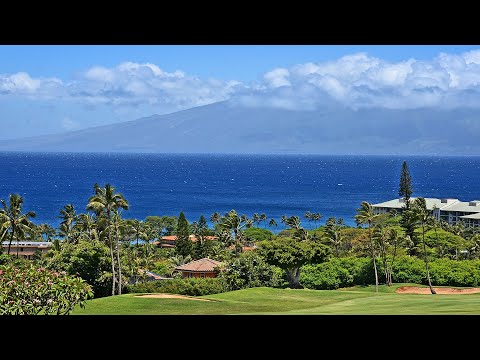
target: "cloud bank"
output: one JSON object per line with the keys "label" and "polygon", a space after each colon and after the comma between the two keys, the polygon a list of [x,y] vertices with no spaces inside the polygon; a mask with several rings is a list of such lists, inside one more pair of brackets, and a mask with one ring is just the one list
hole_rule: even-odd
{"label": "cloud bank", "polygon": [[[234,80],[204,79],[180,71],[166,72],[155,64],[126,62],[111,68],[96,66],[82,72],[73,80],[67,81],[56,78],[33,78],[28,73],[0,74],[0,97],[14,97],[40,101],[70,101],[90,107],[100,105],[135,108],[147,105],[158,109],[158,113],[184,109],[230,99],[235,103],[250,106],[264,106],[288,109],[313,109],[336,102],[351,108],[377,107],[392,109],[413,109],[427,107],[449,108],[468,107],[480,108],[480,49],[460,54],[441,54],[429,61],[412,59],[394,63],[362,53],[352,54],[327,62],[298,64],[289,68],[275,68],[265,73],[261,79],[246,84]],[[73,123],[66,121],[64,127],[73,127]]]}

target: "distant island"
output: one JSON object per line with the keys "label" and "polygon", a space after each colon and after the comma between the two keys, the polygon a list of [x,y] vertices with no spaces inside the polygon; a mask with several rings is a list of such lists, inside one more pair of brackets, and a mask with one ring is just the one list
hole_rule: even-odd
{"label": "distant island", "polygon": [[157,115],[121,123],[56,134],[0,141],[0,151],[69,152],[206,153],[277,154],[374,154],[397,155],[401,154],[420,155],[480,155],[480,145],[476,128],[471,119],[480,118],[480,109],[471,108],[448,110],[425,108],[401,110],[391,110],[383,108],[370,108],[354,110],[334,102],[327,103],[315,110],[302,111],[263,107],[248,107],[229,100],[164,115]]}

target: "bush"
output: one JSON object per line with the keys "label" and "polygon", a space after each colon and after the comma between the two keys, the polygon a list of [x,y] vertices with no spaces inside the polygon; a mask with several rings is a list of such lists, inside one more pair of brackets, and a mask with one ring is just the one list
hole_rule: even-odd
{"label": "bush", "polygon": [[251,227],[253,228],[247,228],[243,233],[247,240],[252,241],[260,241],[272,239],[273,235],[274,234],[270,231],[266,229],[255,227]]}
{"label": "bush", "polygon": [[73,275],[77,275],[91,285],[94,291],[95,297],[109,296],[111,292],[112,282],[112,278],[110,256],[108,247],[104,244],[98,241],[79,241],[77,245],[69,243],[62,242],[59,251],[50,250],[49,255],[52,257],[42,260],[46,268],[58,271],[66,271],[67,274]]}
{"label": "bush", "polygon": [[224,282],[219,278],[182,278],[178,279],[172,279],[147,282],[127,285],[126,289],[126,293],[167,293],[194,296],[200,296],[220,293],[226,291],[225,289]]}
{"label": "bush", "polygon": [[85,281],[78,277],[68,275],[64,272],[58,272],[40,267],[36,267],[32,264],[24,264],[21,266],[9,265],[0,266],[0,314],[5,315],[21,315],[50,314],[65,315],[70,313],[77,304],[83,307],[86,300],[93,297],[93,293],[91,287]]}
{"label": "bush", "polygon": [[374,282],[374,274],[372,261],[368,258],[353,258],[334,258],[329,261],[320,264],[312,265],[305,265],[302,269],[300,279],[300,283],[304,286],[311,289],[336,289],[356,285],[365,285]]}
{"label": "bush", "polygon": [[[392,281],[399,283],[413,283],[420,284],[424,283],[428,284],[426,277],[426,272],[425,265],[424,261],[418,258],[409,256],[404,256],[395,260],[392,270]],[[379,269],[379,274],[382,274],[383,269]],[[380,278],[379,281],[383,281]]]}
{"label": "bush", "polygon": [[[234,258],[226,263],[219,276],[223,279],[228,290],[237,290],[245,288],[258,287],[264,286],[271,287],[277,286],[282,282],[283,274],[282,270],[265,262],[261,256],[253,252],[247,252],[241,254],[238,258]],[[280,271],[275,271],[275,267],[276,268]]]}

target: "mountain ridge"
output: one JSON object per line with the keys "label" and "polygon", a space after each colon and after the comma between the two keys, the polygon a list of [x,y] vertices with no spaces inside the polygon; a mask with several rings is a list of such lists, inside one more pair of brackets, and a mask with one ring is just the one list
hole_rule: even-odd
{"label": "mountain ridge", "polygon": [[125,152],[168,153],[295,154],[307,153],[311,154],[352,155],[356,154],[415,155],[480,155],[480,145],[477,140],[480,133],[480,110],[472,109],[443,110],[426,108],[406,110],[392,110],[380,108],[369,108],[355,110],[338,105],[326,105],[314,110],[289,110],[274,108],[241,106],[230,101],[224,101],[171,113],[145,117],[120,123],[99,126],[61,133],[0,141],[0,151],[67,152]]}

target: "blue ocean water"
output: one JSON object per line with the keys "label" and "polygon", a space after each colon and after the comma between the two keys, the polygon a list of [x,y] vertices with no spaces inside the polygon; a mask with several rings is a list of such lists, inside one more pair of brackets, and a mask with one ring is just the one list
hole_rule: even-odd
{"label": "blue ocean water", "polygon": [[215,210],[223,214],[233,208],[241,214],[265,213],[269,218],[275,218],[280,227],[280,216],[300,215],[307,229],[310,225],[303,217],[305,211],[320,212],[323,216],[319,223],[323,225],[329,216],[342,217],[348,225],[354,225],[355,211],[362,201],[377,203],[397,197],[400,171],[403,160],[407,161],[413,181],[414,196],[435,197],[453,197],[464,201],[480,199],[480,157],[425,157],[355,156],[279,155],[217,155],[159,154],[21,153],[0,153],[0,199],[7,199],[10,193],[18,193],[24,197],[24,211],[36,211],[35,223],[49,223],[54,226],[59,225],[58,211],[68,203],[73,203],[78,212],[84,212],[88,199],[93,193],[93,185],[110,183],[129,200],[130,209],[123,213],[124,218],[135,218],[142,219],[150,215],[177,215],[183,210],[189,221],[197,220],[202,213],[208,218]]}

